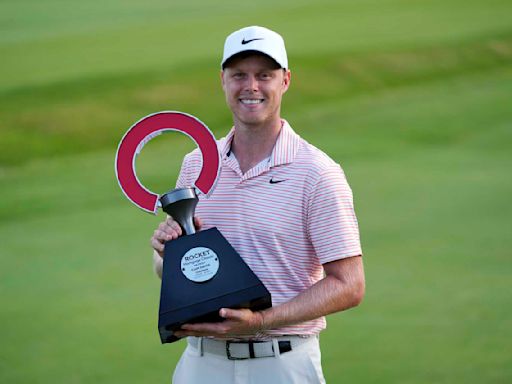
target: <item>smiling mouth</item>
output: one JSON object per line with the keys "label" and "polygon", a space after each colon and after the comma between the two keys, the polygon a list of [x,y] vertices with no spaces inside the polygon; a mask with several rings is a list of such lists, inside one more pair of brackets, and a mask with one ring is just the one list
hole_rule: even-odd
{"label": "smiling mouth", "polygon": [[255,105],[263,103],[264,99],[239,99],[240,102],[245,105]]}

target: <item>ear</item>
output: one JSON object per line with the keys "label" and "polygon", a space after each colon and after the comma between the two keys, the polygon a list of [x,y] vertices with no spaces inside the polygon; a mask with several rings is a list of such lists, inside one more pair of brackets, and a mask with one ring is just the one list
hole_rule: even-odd
{"label": "ear", "polygon": [[290,85],[291,79],[291,71],[288,69],[286,69],[284,74],[283,83],[283,93],[285,93],[288,89]]}
{"label": "ear", "polygon": [[222,70],[220,72],[220,76],[222,88],[225,92],[225,83],[224,78],[225,72],[226,71]]}

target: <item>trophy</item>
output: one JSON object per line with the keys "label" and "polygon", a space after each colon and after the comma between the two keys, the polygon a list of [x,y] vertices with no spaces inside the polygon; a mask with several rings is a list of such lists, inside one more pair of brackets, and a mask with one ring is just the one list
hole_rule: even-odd
{"label": "trophy", "polygon": [[[122,190],[128,199],[144,211],[156,214],[159,207],[180,224],[184,234],[177,239],[168,241],[165,245],[160,300],[158,328],[162,343],[169,343],[179,340],[173,333],[186,323],[215,322],[224,320],[219,316],[219,308],[248,308],[254,310],[261,310],[271,306],[271,295],[263,284],[224,237],[216,227],[196,232],[193,220],[195,209],[201,193],[207,198],[212,193],[220,171],[220,157],[215,139],[210,130],[197,118],[181,112],[165,111],[147,116],[136,123],[126,132],[118,147],[115,166],[117,179]],[[178,131],[186,134],[196,142],[202,155],[203,164],[199,176],[194,185],[172,190],[160,196],[151,192],[142,186],[135,173],[135,159],[147,142],[158,135],[168,131]]]}

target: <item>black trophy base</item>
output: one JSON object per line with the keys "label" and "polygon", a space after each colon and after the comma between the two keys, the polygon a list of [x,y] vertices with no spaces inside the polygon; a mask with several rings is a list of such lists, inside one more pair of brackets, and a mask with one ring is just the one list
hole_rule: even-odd
{"label": "black trophy base", "polygon": [[[179,339],[173,333],[186,323],[215,322],[224,320],[218,314],[220,308],[248,308],[254,310],[260,310],[271,307],[271,296],[269,292],[229,243],[215,227],[167,242],[165,246],[159,314],[159,332],[162,343],[171,343]],[[216,257],[212,263],[200,261],[201,252],[197,253],[197,260],[190,249],[202,247],[212,250]],[[193,260],[187,264],[182,263],[189,259]]]}

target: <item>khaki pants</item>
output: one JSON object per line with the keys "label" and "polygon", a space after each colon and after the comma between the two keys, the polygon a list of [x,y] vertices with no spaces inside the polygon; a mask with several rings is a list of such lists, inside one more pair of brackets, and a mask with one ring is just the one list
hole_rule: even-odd
{"label": "khaki pants", "polygon": [[[189,338],[187,347],[176,367],[173,377],[173,384],[252,384],[325,383],[321,366],[321,357],[318,338],[313,336],[305,340],[296,336],[274,338],[270,347],[270,351],[278,351],[273,357],[262,357],[234,360],[229,359],[225,352],[226,346],[225,342],[196,338]],[[291,342],[292,350],[283,353],[279,353],[279,341]],[[256,347],[256,351],[260,350],[265,353],[264,348]],[[231,349],[237,352],[238,345]]]}

